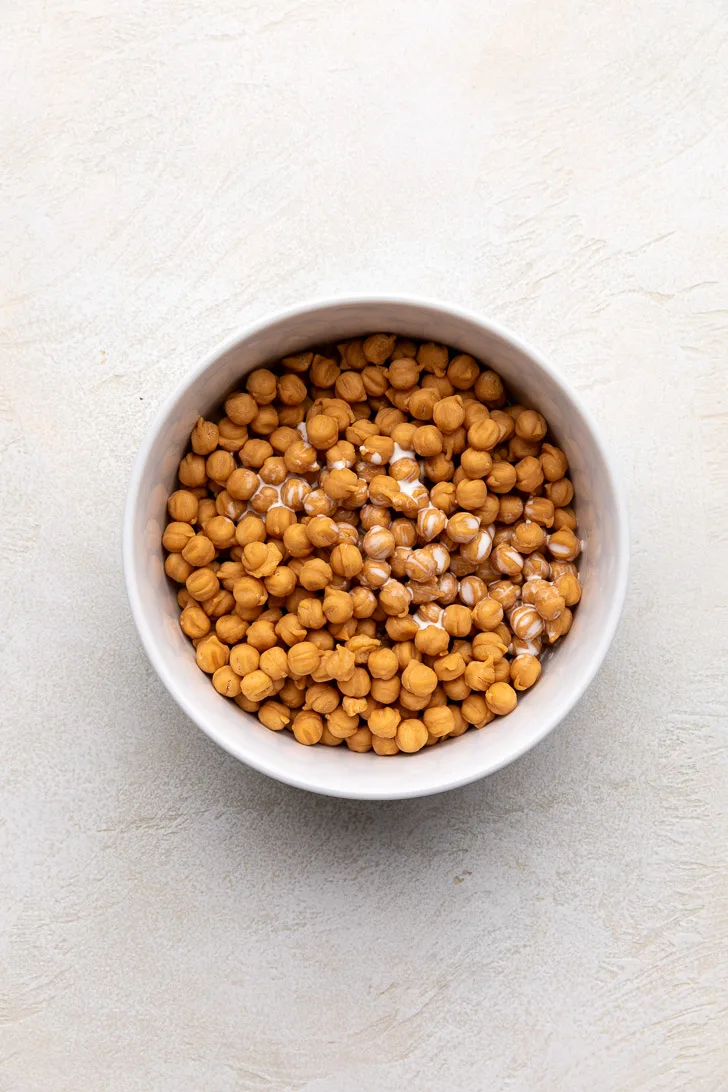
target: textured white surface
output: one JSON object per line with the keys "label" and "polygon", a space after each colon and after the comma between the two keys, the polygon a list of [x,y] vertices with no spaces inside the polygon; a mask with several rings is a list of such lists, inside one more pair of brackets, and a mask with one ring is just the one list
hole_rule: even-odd
{"label": "textured white surface", "polygon": [[[725,1090],[728,1055],[726,719],[728,418],[725,189],[728,34],[722,0],[670,0],[657,6],[616,0],[452,0],[448,3],[142,0],[28,0],[4,10],[3,206],[2,425],[3,714],[0,939],[0,1088],[5,1092],[236,1090],[330,1092],[461,1089],[671,1092]],[[489,780],[443,797],[391,805],[337,802],[305,795],[250,772],[214,746],[176,710],[142,656],[124,598],[119,563],[119,516],[132,457],[155,406],[205,349],[249,318],[300,298],[349,290],[416,292],[450,299],[492,315],[542,347],[583,395],[618,454],[627,484],[634,535],[633,583],[621,631],[600,677],[568,721],[534,752]]]}

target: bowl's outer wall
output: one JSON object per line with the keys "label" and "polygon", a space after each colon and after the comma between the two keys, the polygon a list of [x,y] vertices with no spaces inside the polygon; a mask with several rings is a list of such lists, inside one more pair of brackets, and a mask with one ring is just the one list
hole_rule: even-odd
{"label": "bowl's outer wall", "polygon": [[[597,671],[615,631],[627,586],[628,550],[626,515],[608,461],[592,422],[563,382],[534,352],[491,324],[443,305],[395,300],[351,300],[312,305],[254,326],[207,358],[161,411],[146,437],[132,474],[124,530],[124,561],[130,604],[146,650],[161,679],[186,713],[221,746],[253,767],[290,784],[331,795],[364,798],[395,798],[433,793],[472,781],[510,762],[542,739],[569,711]],[[166,517],[166,500],[174,485],[176,469],[198,415],[212,410],[249,370],[309,346],[382,330],[448,344],[497,369],[514,396],[542,411],[568,457],[576,493],[580,534],[587,544],[580,563],[584,592],[570,635],[548,656],[548,664],[537,687],[521,696],[515,713],[486,727],[421,752],[414,758],[386,758],[350,753],[347,748],[302,747],[287,733],[272,733],[217,693],[196,666],[191,646],[180,630],[175,590],[164,575],[160,539]]]}

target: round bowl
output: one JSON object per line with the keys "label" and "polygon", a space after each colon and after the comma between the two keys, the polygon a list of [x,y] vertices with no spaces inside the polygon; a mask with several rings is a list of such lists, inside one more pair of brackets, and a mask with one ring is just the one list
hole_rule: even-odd
{"label": "round bowl", "polygon": [[[125,510],[123,534],[124,571],[131,609],[146,653],[168,691],[188,716],[214,741],[251,767],[290,785],[327,795],[363,799],[397,799],[437,793],[475,781],[515,760],[542,740],[574,706],[598,671],[615,633],[626,592],[629,558],[626,510],[610,458],[589,414],[558,373],[533,349],[495,323],[446,304],[413,298],[341,298],[300,306],[248,326],[207,355],[159,411],[144,440],[134,465]],[[535,687],[522,695],[513,714],[411,756],[385,757],[351,752],[345,747],[301,747],[288,732],[274,733],[213,690],[209,678],[197,668],[191,645],[180,629],[175,590],[164,574],[160,540],[166,517],[166,500],[174,485],[177,466],[197,417],[212,412],[251,369],[312,345],[381,330],[456,346],[499,372],[513,395],[542,412],[569,459],[584,550],[579,564],[584,593],[569,636],[548,652],[542,676]]]}

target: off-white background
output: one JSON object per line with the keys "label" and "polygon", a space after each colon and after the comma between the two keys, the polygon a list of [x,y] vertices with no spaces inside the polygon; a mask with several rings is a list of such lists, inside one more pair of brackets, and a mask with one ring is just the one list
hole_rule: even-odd
{"label": "off-white background", "polygon": [[[723,0],[547,0],[358,0],[160,0],[6,0],[2,5],[2,354],[1,363],[2,619],[0,1081],[1,1092],[371,1092],[491,1092],[721,1092],[728,1087],[728,908],[726,487],[728,483],[728,230],[726,226],[728,37]],[[134,453],[157,405],[206,349],[249,319],[310,296],[360,290],[425,293],[471,307],[512,327],[552,356],[600,421],[623,475],[632,515],[633,573],[623,625],[601,675],[568,721],[532,754],[487,781],[439,798],[385,805],[317,799],[257,776],[217,749],[176,709],[142,655],[124,598],[119,547],[122,501]]]}

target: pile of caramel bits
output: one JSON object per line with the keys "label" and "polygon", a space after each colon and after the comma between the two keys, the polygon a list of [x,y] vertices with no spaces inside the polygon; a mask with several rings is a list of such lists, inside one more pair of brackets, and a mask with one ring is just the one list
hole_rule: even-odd
{"label": "pile of caramel bits", "polygon": [[510,402],[500,377],[467,354],[385,333],[287,357],[275,368],[258,368],[225,401],[222,420],[198,419],[179,469],[179,487],[168,499],[169,522],[163,535],[166,575],[179,585],[180,625],[195,647],[198,667],[211,676],[213,687],[273,731],[290,730],[299,744],[337,746],[384,755],[415,752],[514,711],[519,693],[538,682],[542,650],[568,633],[581,592],[575,561],[581,551],[564,451],[548,441],[548,423],[538,411]]}

